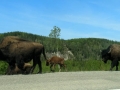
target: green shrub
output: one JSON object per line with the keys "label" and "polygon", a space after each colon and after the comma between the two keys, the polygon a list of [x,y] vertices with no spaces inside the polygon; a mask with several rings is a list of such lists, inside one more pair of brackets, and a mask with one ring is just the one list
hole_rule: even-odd
{"label": "green shrub", "polygon": [[8,64],[6,62],[0,61],[0,74],[5,74],[6,70],[8,66]]}
{"label": "green shrub", "polygon": [[[106,65],[102,60],[87,60],[83,61],[75,60],[68,60],[66,61],[65,62],[67,71],[69,72],[74,71],[109,71],[110,67],[111,63],[110,65],[111,61],[108,61]],[[43,71],[43,73],[50,72],[50,66],[46,66],[45,63],[45,61],[42,61]],[[59,70],[57,65],[56,64],[55,71],[56,72],[60,71]],[[37,67],[39,66],[37,66],[35,70],[35,73],[37,69],[38,70],[38,68]],[[66,71],[64,70],[62,69],[62,71]],[[116,68],[112,69],[115,70],[115,69]],[[120,66],[119,67],[120,69]]]}
{"label": "green shrub", "polygon": [[[111,63],[111,61],[108,61],[107,64],[104,64],[104,62],[100,60],[86,60],[82,61],[76,60],[68,60],[66,61],[65,62],[66,67],[67,71],[67,72],[69,72],[74,71],[72,72],[77,71],[109,71]],[[1,75],[5,73],[8,66],[8,64],[2,61],[0,61],[0,73]],[[42,62],[42,69],[43,73],[50,73],[50,66],[46,66],[46,62],[44,59]],[[39,69],[38,66],[39,65],[37,65],[33,73],[37,73]],[[58,66],[57,64],[55,67],[55,72],[58,72],[59,71]],[[66,71],[66,70],[63,70],[62,68],[62,72]],[[112,69],[115,70],[115,67]],[[119,69],[120,71],[120,67],[119,65]],[[31,63],[32,65],[32,62]]]}

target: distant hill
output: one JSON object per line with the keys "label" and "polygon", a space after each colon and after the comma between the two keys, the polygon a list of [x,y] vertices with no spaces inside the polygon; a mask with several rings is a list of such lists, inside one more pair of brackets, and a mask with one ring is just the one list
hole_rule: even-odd
{"label": "distant hill", "polygon": [[[57,40],[59,44],[58,49],[59,53],[58,51],[59,56],[61,56],[65,58],[66,59],[84,60],[90,60],[92,59],[97,60],[101,59],[100,55],[100,51],[105,48],[106,48],[110,45],[114,43],[120,44],[120,42],[104,39],[98,38],[97,38],[77,38],[79,39],[74,39],[66,40],[62,39],[58,40],[60,39]],[[16,31],[16,32],[1,33],[0,35],[0,39],[1,41],[3,37],[8,36],[18,36],[18,37],[26,39],[32,41],[41,43],[45,46],[46,52],[48,57],[50,57],[55,54],[56,54],[56,48],[57,48],[55,43],[55,39],[54,38],[50,38],[45,36],[37,35],[29,33]]]}

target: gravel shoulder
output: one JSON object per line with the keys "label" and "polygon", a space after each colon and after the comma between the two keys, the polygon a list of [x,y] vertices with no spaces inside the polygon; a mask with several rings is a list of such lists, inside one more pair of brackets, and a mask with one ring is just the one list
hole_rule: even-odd
{"label": "gravel shoulder", "polygon": [[49,73],[41,74],[23,75],[1,75],[0,78],[0,90],[120,90],[120,72],[118,71],[82,71],[80,72],[61,72]]}

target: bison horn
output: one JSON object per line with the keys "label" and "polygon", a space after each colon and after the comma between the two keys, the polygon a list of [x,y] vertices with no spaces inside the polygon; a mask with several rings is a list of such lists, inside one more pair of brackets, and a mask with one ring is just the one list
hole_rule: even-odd
{"label": "bison horn", "polygon": [[112,52],[111,51],[111,47],[109,51],[108,53]]}

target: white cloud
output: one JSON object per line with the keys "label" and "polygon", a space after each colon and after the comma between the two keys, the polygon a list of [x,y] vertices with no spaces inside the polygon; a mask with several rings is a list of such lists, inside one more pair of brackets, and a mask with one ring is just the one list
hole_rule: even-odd
{"label": "white cloud", "polygon": [[69,23],[70,21],[70,23],[85,24],[93,26],[107,29],[114,30],[119,30],[120,32],[120,22],[115,21],[110,18],[106,17],[96,16],[97,15],[93,16],[86,15],[88,16],[84,15],[85,16],[77,15],[65,15],[62,17],[57,16],[59,17],[57,17],[58,19]]}

